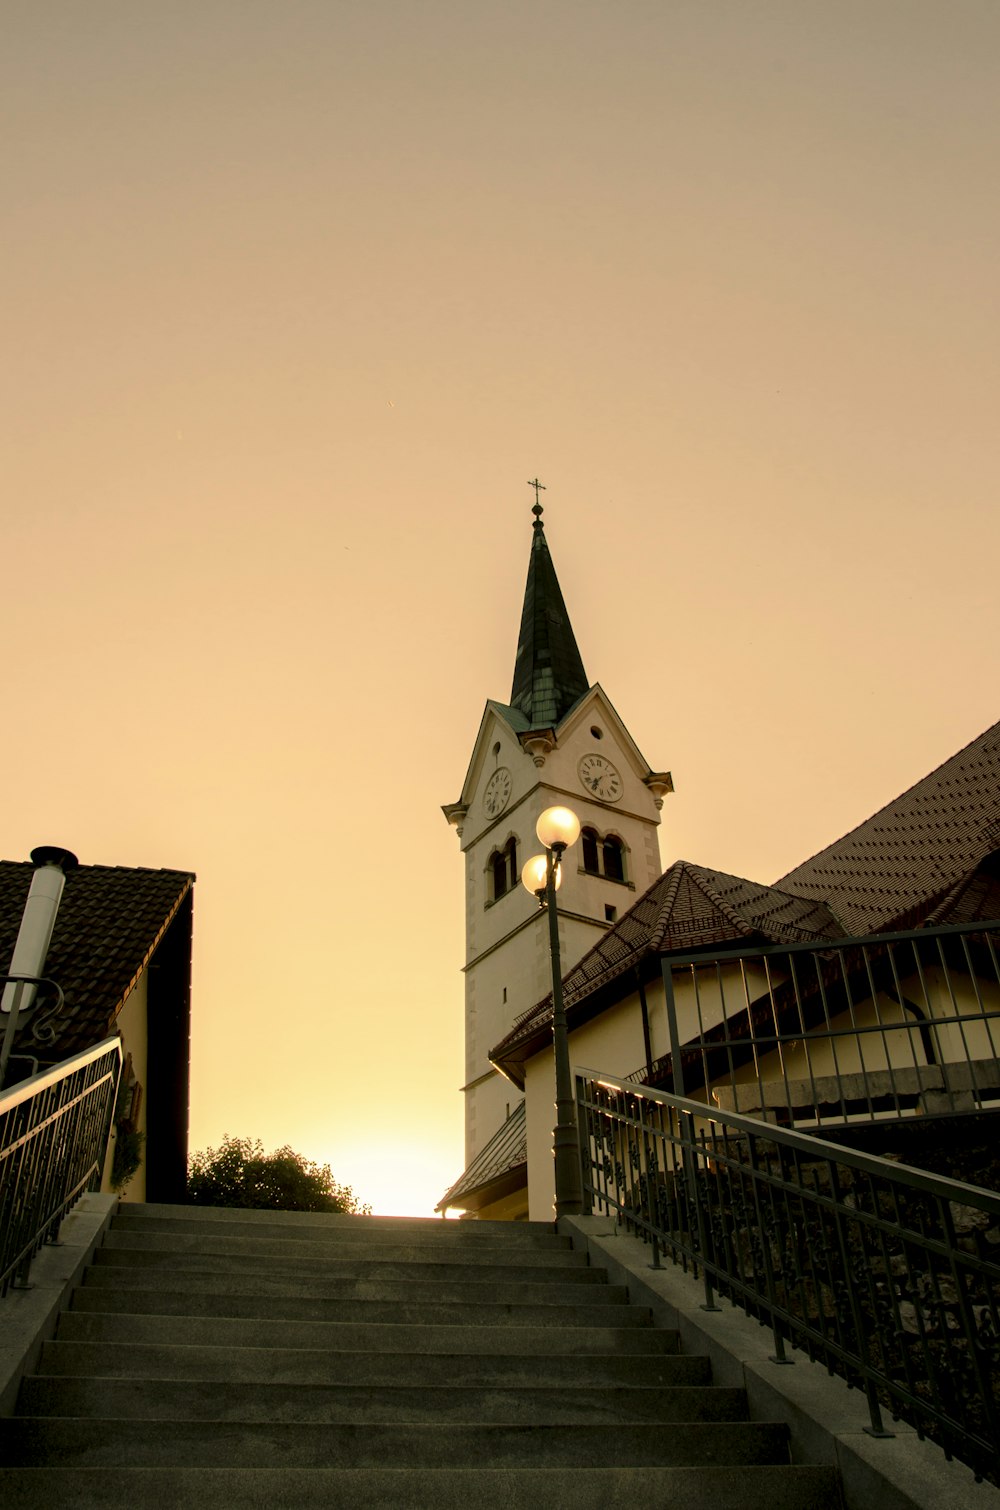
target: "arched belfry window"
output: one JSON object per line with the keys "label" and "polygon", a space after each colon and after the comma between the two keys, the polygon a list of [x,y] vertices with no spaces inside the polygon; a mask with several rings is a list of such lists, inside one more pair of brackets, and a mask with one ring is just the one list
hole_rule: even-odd
{"label": "arched belfry window", "polygon": [[621,882],[625,881],[624,848],[621,840],[614,836],[608,835],[603,842],[603,851],[604,873],[607,878]]}
{"label": "arched belfry window", "polygon": [[602,837],[593,827],[584,827],[581,832],[581,866],[585,873],[626,884],[628,880],[626,857],[627,851],[625,844],[619,837],[610,834]]}
{"label": "arched belfry window", "polygon": [[488,901],[495,902],[516,887],[518,881],[517,840],[515,836],[511,836],[502,849],[493,851],[488,862]]}

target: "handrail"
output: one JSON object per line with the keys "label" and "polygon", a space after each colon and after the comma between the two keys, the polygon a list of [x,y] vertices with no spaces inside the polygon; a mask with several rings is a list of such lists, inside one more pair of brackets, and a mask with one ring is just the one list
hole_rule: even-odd
{"label": "handrail", "polygon": [[662,1251],[704,1279],[706,1307],[716,1309],[716,1291],[772,1327],[775,1363],[792,1362],[784,1350],[788,1341],[865,1391],[874,1436],[884,1436],[882,1408],[905,1419],[984,1476],[1000,1481],[1000,1262],[993,1256],[1000,1233],[1000,1195],[788,1129],[604,1074],[577,1068],[576,1076],[585,1192],[597,1207],[611,1212],[652,1245],[654,1268]]}
{"label": "handrail", "polygon": [[82,1193],[100,1187],[123,1060],[121,1040],[115,1036],[0,1093],[0,1297],[12,1284],[24,1287],[32,1258],[44,1243],[56,1241],[60,1223]]}
{"label": "handrail", "polygon": [[40,1043],[52,1043],[56,1035],[54,1020],[63,1012],[65,1005],[64,993],[57,982],[47,977],[8,973],[0,976],[0,984],[14,986],[13,1001],[10,1009],[4,1009],[0,1016],[6,1018],[5,1029],[0,1047],[0,1086],[2,1086],[12,1053],[21,1013],[21,1003],[26,985],[35,988],[41,986],[51,988],[56,996],[55,1006],[32,1015],[30,1031],[32,1039]]}
{"label": "handrail", "polygon": [[0,1090],[0,1116],[13,1107],[56,1084],[68,1074],[91,1063],[104,1056],[112,1045],[122,1043],[118,1037],[112,1037],[65,1060],[22,1080],[5,1090]]}

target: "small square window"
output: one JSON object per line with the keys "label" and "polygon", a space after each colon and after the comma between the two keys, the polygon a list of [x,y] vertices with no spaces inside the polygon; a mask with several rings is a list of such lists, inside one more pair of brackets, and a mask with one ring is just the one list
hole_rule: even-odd
{"label": "small square window", "polygon": [[617,909],[614,905],[608,904],[604,905],[605,920],[612,923],[616,921],[617,915]]}

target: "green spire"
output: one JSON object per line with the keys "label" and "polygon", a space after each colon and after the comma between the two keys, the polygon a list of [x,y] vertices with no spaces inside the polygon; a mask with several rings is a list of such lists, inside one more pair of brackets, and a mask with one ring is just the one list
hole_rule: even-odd
{"label": "green spire", "polygon": [[524,714],[533,728],[555,727],[588,689],[589,685],[548,548],[541,517],[544,508],[537,502],[537,484],[536,489],[533,534],[510,704]]}

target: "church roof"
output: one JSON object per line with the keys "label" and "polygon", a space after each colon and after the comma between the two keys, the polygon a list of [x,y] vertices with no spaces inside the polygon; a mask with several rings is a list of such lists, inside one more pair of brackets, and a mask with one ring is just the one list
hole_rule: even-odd
{"label": "church roof", "polygon": [[525,1103],[521,1102],[442,1198],[435,1209],[443,1212],[450,1208],[475,1210],[526,1184],[527,1143]]}
{"label": "church roof", "polygon": [[549,551],[541,518],[542,508],[537,502],[533,509],[535,519],[510,703],[527,718],[529,728],[555,727],[575,703],[587,692],[589,685]]}
{"label": "church roof", "polygon": [[[57,1023],[57,1039],[40,1050],[30,1037],[31,1024],[38,1012],[46,1012],[50,998],[42,998],[15,1038],[15,1049],[55,1062],[101,1041],[110,1032],[121,1007],[191,888],[195,877],[186,872],[105,866],[80,866],[68,871],[44,968],[45,977],[55,981],[64,992],[65,1008]],[[0,970],[9,967],[34,869],[31,863],[0,861]]]}
{"label": "church roof", "polygon": [[[592,1010],[604,1010],[601,993],[651,955],[692,952],[749,938],[769,942],[821,941],[948,922],[973,921],[997,916],[1000,886],[1000,726],[996,725],[855,829],[769,887],[684,861],[675,862],[563,979],[566,1009],[588,1002]],[[551,994],[524,1014],[489,1057],[519,1081],[521,1064],[551,1032]]]}
{"label": "church roof", "polygon": [[[844,938],[845,931],[826,904],[792,895],[785,891],[681,860],[674,863],[563,978],[563,996],[568,1011],[627,973],[632,974],[647,956],[695,951],[745,938],[765,942],[800,943]],[[551,993],[522,1016],[489,1057],[507,1069],[523,1060],[525,1045],[552,1022]]]}
{"label": "church roof", "polygon": [[853,830],[782,877],[776,884],[798,895],[825,899],[852,934],[858,935],[895,928],[906,928],[928,920],[930,909],[970,877],[988,855],[1000,847],[1000,726],[999,722]]}

